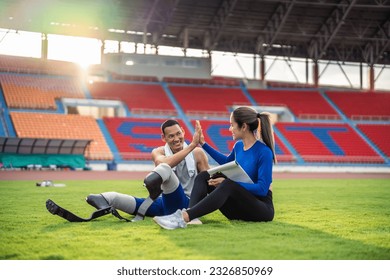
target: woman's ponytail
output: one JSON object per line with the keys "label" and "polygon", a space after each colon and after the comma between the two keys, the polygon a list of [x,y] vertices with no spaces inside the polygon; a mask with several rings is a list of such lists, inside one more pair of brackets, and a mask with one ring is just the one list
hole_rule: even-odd
{"label": "woman's ponytail", "polygon": [[270,118],[270,113],[266,112],[261,112],[263,113],[258,113],[259,119],[259,126],[258,131],[260,130],[261,139],[271,150],[273,154],[273,160],[276,165],[277,162],[275,150],[275,145],[274,134],[272,124]]}

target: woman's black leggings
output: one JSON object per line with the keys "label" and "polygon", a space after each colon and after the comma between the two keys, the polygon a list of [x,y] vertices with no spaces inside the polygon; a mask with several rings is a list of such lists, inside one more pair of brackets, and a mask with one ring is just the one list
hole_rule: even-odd
{"label": "woman's black leggings", "polygon": [[197,175],[191,195],[188,212],[190,220],[210,213],[218,209],[229,219],[233,220],[256,221],[272,221],[274,216],[274,211],[272,199],[272,193],[270,190],[266,197],[256,197],[237,183],[229,179],[225,179],[218,187],[209,186],[207,181],[211,178],[206,170]]}

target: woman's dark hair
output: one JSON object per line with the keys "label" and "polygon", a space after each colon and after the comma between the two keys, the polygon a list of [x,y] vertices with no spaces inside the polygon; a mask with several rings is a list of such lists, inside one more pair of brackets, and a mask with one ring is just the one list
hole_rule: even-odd
{"label": "woman's dark hair", "polygon": [[170,127],[175,125],[179,125],[180,126],[179,122],[175,120],[171,119],[167,120],[161,125],[161,130],[164,135],[165,135],[165,128]]}
{"label": "woman's dark hair", "polygon": [[239,107],[234,110],[232,114],[234,120],[238,125],[240,129],[244,123],[248,125],[250,131],[255,134],[258,139],[262,141],[272,150],[274,163],[277,163],[275,151],[274,137],[272,125],[270,119],[270,114],[266,112],[258,113],[254,108],[248,107],[242,106],[244,107]]}

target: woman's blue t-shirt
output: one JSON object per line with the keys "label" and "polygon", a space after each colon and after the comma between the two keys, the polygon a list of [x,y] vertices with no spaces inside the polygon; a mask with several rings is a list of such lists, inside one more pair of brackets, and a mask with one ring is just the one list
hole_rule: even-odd
{"label": "woman's blue t-shirt", "polygon": [[273,155],[272,150],[267,145],[257,140],[254,145],[247,150],[244,150],[243,141],[237,141],[234,146],[230,154],[227,156],[216,150],[206,143],[202,146],[209,155],[220,164],[224,164],[231,161],[236,160],[247,173],[254,183],[249,183],[237,182],[243,187],[256,196],[266,196],[271,185],[272,181]]}

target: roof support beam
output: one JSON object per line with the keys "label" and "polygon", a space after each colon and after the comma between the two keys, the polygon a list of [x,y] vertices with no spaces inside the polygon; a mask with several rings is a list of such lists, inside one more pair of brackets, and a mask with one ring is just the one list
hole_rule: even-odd
{"label": "roof support beam", "polygon": [[314,60],[318,60],[322,58],[325,54],[328,47],[342,25],[344,24],[345,20],[353,6],[354,6],[357,0],[342,0],[337,7],[328,18],[324,24],[320,28],[320,29],[314,37],[309,44],[308,52],[310,57]]}
{"label": "roof support beam", "polygon": [[283,3],[279,4],[275,11],[267,23],[266,27],[264,29],[265,35],[258,35],[256,42],[256,50],[255,48],[256,53],[260,53],[262,55],[267,55],[272,48],[274,42],[282,28],[286,20],[294,5],[295,1],[296,0],[292,0],[288,3]]}
{"label": "roof support beam", "polygon": [[235,7],[237,0],[224,0],[216,12],[210,24],[210,29],[206,32],[204,41],[204,45],[205,49],[210,50],[214,49],[218,45],[218,41],[222,33],[224,27],[228,19]]}
{"label": "roof support beam", "polygon": [[145,29],[147,26],[150,22],[154,14],[159,1],[160,0],[154,0],[153,4],[148,12],[148,13],[145,19],[143,24]]}
{"label": "roof support beam", "polygon": [[371,65],[376,64],[381,57],[384,53],[390,44],[390,19],[388,19],[382,26],[378,27],[378,31],[376,33],[373,37],[378,39],[374,42],[370,42],[366,45],[364,50],[363,51],[363,57],[366,63],[370,64]]}
{"label": "roof support beam", "polygon": [[163,19],[161,25],[160,23],[159,28],[156,35],[155,34],[155,39],[152,43],[157,46],[159,43],[163,35],[164,31],[169,24],[173,16],[177,6],[179,4],[180,0],[171,0],[171,4],[169,6],[165,11],[167,11]]}
{"label": "roof support beam", "polygon": [[[180,0],[175,0],[160,2],[160,0],[154,0],[153,4],[148,13],[143,24],[144,28],[144,36],[146,36],[146,33],[151,32],[152,34],[152,44],[157,46],[162,37],[164,30],[169,23],[175,11],[175,9],[178,4]],[[156,19],[160,17],[162,21],[158,25],[154,24],[151,28],[155,30],[149,30],[152,29],[147,27],[152,24],[152,18]],[[166,2],[169,2],[168,6]],[[164,10],[162,7],[163,4]]]}

